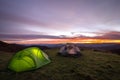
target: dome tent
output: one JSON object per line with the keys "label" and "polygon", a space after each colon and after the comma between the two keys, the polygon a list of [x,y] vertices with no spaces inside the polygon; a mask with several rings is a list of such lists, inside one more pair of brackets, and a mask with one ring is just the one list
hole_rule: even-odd
{"label": "dome tent", "polygon": [[45,65],[51,62],[47,55],[41,50],[39,48],[35,47],[29,47],[31,48],[27,48],[16,53],[11,60],[8,66],[8,68],[16,72],[20,72],[25,71],[36,69],[43,66],[44,65]]}

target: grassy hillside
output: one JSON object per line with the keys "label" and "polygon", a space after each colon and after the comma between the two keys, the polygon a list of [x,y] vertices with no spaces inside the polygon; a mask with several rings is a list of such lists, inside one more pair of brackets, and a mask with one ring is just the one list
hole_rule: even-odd
{"label": "grassy hillside", "polygon": [[0,50],[0,80],[120,80],[120,75],[119,77],[120,71],[120,56],[118,55],[106,53],[98,52],[93,51],[89,50],[82,51],[83,56],[79,58],[61,57],[56,55],[58,49],[47,49],[49,50],[45,50],[45,51],[49,56],[52,62],[51,63],[36,70],[24,72],[18,73],[13,72],[6,69],[9,61],[13,54],[14,53],[2,52]]}

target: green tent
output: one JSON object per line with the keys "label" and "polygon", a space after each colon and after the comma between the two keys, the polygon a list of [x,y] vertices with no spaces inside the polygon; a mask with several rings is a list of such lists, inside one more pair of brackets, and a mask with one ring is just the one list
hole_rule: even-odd
{"label": "green tent", "polygon": [[18,52],[14,55],[10,62],[8,66],[8,68],[14,71],[19,72],[31,70],[36,69],[51,62],[47,55],[41,50],[39,48],[35,47],[30,47],[32,48],[28,48]]}

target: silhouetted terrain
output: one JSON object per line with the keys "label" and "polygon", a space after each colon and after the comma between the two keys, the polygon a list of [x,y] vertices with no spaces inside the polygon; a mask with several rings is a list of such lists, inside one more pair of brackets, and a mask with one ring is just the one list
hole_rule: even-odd
{"label": "silhouetted terrain", "polygon": [[[92,50],[102,52],[110,53],[119,54],[120,56],[120,44],[105,43],[101,44],[77,44],[77,47],[78,45],[80,49],[83,50]],[[28,46],[24,45],[14,44],[10,44],[0,41],[0,51],[15,52],[23,49],[29,47],[38,47],[43,50],[45,49],[49,49],[53,48],[56,49],[54,48],[59,48],[65,44],[45,44],[31,45],[26,45]]]}
{"label": "silhouetted terrain", "polygon": [[83,49],[90,49],[96,51],[107,52],[111,53],[120,54],[120,44],[106,43],[102,43],[104,44],[79,44],[79,47]]}
{"label": "silhouetted terrain", "polygon": [[[81,49],[82,56],[78,58],[62,57],[57,55],[57,51],[58,52],[60,47],[64,45],[62,44],[50,45],[49,47],[45,45],[29,45],[29,46],[14,44],[10,44],[0,41],[0,79],[3,80],[42,80],[120,80],[120,75],[119,77],[120,71],[120,56],[115,54],[111,54],[112,50],[114,53],[118,53],[120,50],[119,44],[77,44],[82,50]],[[41,49],[49,56],[52,62],[51,63],[36,70],[30,71],[25,72],[17,73],[14,72],[9,70],[7,67],[11,58],[12,58],[15,52],[28,47],[32,47],[34,46],[38,47]],[[105,50],[109,52],[102,51],[104,50]]]}
{"label": "silhouetted terrain", "polygon": [[32,45],[28,46],[16,44],[10,44],[0,41],[0,51],[12,52],[16,52],[26,48],[29,47],[38,47],[43,50],[44,49],[49,49],[49,47],[45,46],[36,45]]}
{"label": "silhouetted terrain", "polygon": [[20,50],[26,48],[25,46],[16,44],[10,44],[0,41],[0,51],[13,52],[15,52]]}

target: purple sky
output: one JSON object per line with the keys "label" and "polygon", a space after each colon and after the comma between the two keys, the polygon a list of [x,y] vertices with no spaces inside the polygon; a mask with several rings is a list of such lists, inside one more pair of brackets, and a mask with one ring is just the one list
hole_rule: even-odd
{"label": "purple sky", "polygon": [[[120,39],[120,0],[0,0],[0,40],[20,40],[20,38],[26,38],[24,37],[25,35],[27,38],[27,39],[32,38],[52,38],[71,37],[79,37],[84,36],[98,38],[104,38],[104,37],[112,39]],[[24,35],[24,36],[22,36],[20,35]],[[26,35],[30,35],[28,36],[26,36]]]}

